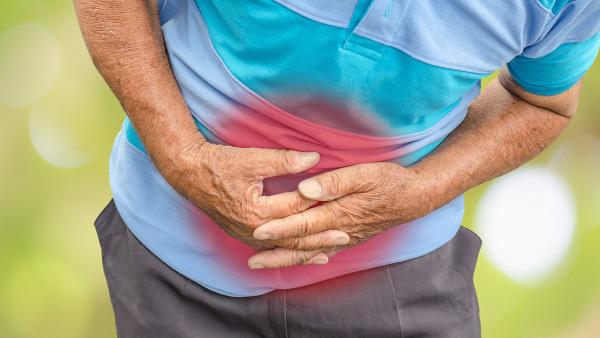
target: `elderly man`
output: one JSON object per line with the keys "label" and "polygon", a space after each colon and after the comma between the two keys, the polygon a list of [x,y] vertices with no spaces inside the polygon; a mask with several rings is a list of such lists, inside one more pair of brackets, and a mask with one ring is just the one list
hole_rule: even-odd
{"label": "elderly man", "polygon": [[[461,225],[464,191],[518,167],[550,144],[564,129],[576,110],[580,79],[593,62],[600,43],[600,2],[593,0],[509,0],[505,1],[373,0],[163,0],[75,0],[81,27],[95,65],[120,101],[128,116],[115,142],[109,166],[113,199],[96,220],[119,337],[480,337],[478,306],[472,280],[481,240]],[[480,80],[499,69],[499,76],[480,95]]]}

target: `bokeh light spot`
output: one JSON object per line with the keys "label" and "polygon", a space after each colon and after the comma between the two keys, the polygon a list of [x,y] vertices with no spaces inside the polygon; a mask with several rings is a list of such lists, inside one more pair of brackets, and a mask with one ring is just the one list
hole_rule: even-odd
{"label": "bokeh light spot", "polygon": [[560,262],[570,247],[575,227],[575,206],[572,192],[561,176],[548,169],[537,167],[525,167],[498,179],[485,193],[480,202],[476,215],[476,223],[479,231],[485,242],[484,253],[498,269],[520,284],[532,284],[547,276]]}
{"label": "bokeh light spot", "polygon": [[36,106],[31,110],[29,118],[29,130],[32,143],[35,149],[40,156],[49,163],[60,168],[75,168],[88,163],[93,157],[93,153],[78,142],[78,138],[75,132],[64,119],[64,114],[58,114],[46,108]]}
{"label": "bokeh light spot", "polygon": [[31,105],[46,95],[56,81],[59,71],[59,47],[55,38],[45,27],[37,23],[23,23],[0,33],[0,102],[8,106],[17,107]]}

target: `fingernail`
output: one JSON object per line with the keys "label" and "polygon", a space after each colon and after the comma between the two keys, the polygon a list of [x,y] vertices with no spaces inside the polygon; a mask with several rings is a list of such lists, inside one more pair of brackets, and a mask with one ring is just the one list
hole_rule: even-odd
{"label": "fingernail", "polygon": [[271,234],[267,232],[257,232],[259,233],[255,233],[254,237],[259,240],[266,240],[271,239],[273,238],[272,234]]}
{"label": "fingernail", "polygon": [[327,263],[328,261],[328,257],[317,257],[312,260],[312,264],[322,265]]}
{"label": "fingernail", "polygon": [[250,269],[261,269],[265,268],[265,265],[264,265],[260,263],[252,263],[249,265]]}
{"label": "fingernail", "polygon": [[309,153],[301,153],[300,156],[300,161],[301,161],[303,165],[310,165],[315,163],[319,158],[319,154],[315,152],[311,152]]}
{"label": "fingernail", "polygon": [[320,184],[315,180],[307,180],[309,181],[304,181],[299,184],[299,189],[302,194],[307,197],[315,199],[321,197],[322,188]]}
{"label": "fingernail", "polygon": [[307,261],[306,264],[312,264],[323,265],[328,263],[328,256],[324,254],[321,253]]}
{"label": "fingernail", "polygon": [[349,237],[347,236],[341,236],[337,238],[336,238],[334,242],[335,245],[343,245],[348,244],[349,240]]}

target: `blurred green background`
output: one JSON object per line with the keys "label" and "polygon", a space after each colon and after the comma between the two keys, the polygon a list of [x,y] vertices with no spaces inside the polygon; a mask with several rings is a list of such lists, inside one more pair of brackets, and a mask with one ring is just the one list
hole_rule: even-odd
{"label": "blurred green background", "polygon": [[[100,252],[92,222],[109,198],[107,163],[112,141],[124,116],[120,107],[91,64],[79,32],[71,3],[66,1],[1,1],[0,7],[0,337],[91,338],[115,337],[112,312],[101,267]],[[468,209],[464,223],[478,232],[485,242],[476,273],[484,337],[600,337],[600,66],[597,62],[587,76],[578,113],[566,133],[543,154],[515,174],[475,189],[467,194]]]}

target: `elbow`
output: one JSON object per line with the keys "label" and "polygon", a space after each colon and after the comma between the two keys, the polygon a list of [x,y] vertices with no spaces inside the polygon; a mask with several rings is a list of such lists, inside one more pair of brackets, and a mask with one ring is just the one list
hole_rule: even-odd
{"label": "elbow", "polygon": [[512,77],[505,67],[500,73],[498,79],[503,88],[515,98],[535,107],[543,109],[551,113],[558,115],[567,119],[571,119],[575,114],[577,110],[581,85],[581,81],[562,93],[555,95],[547,96],[539,95],[528,92],[519,85]]}

